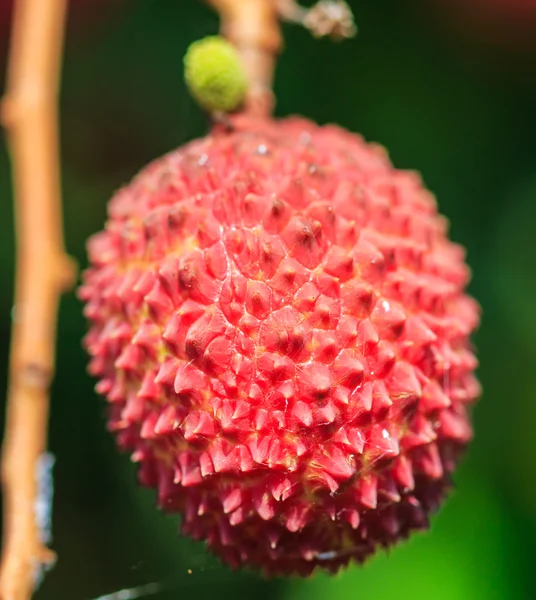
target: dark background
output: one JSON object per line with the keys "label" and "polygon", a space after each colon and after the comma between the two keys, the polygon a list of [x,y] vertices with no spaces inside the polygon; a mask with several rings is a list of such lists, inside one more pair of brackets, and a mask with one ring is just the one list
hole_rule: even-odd
{"label": "dark background", "polygon": [[[415,536],[411,541],[337,577],[318,576],[309,581],[289,580],[266,582],[252,573],[230,573],[198,545],[176,535],[177,522],[153,509],[153,492],[137,487],[129,458],[118,454],[104,424],[103,406],[85,372],[86,358],[79,344],[85,330],[80,304],[72,294],[63,298],[59,328],[58,374],[53,388],[50,447],[56,458],[53,534],[59,561],[37,595],[42,599],[88,600],[119,589],[160,579],[173,587],[155,598],[279,599],[411,598],[415,600],[503,600],[536,598],[533,561],[536,531],[536,249],[536,8],[514,15],[517,0],[502,0],[507,10],[495,19],[482,7],[486,0],[363,0],[351,2],[361,32],[355,40],[339,45],[314,40],[298,27],[285,27],[286,51],[279,64],[276,87],[279,115],[298,112],[321,122],[335,121],[387,146],[396,167],[418,169],[438,197],[440,209],[452,222],[452,239],[465,244],[474,274],[471,291],[483,305],[484,321],[476,336],[484,394],[475,412],[476,438],[456,478],[458,489],[434,521],[431,533]],[[217,17],[198,0],[109,0],[75,14],[69,27],[61,104],[65,219],[68,250],[85,266],[85,239],[103,226],[107,198],[149,160],[205,132],[206,120],[186,93],[182,79],[182,56],[189,42],[217,30]],[[8,157],[4,142],[0,146],[0,377],[4,391],[12,300],[13,256],[12,196]],[[6,27],[0,28],[0,70],[5,62]],[[462,3],[481,7],[470,15],[447,8]]]}

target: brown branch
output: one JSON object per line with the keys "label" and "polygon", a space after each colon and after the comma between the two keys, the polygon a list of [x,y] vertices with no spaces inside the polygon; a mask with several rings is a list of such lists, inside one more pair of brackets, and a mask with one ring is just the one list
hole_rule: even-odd
{"label": "brown branch", "polygon": [[43,567],[54,562],[54,553],[45,547],[36,517],[36,502],[39,496],[37,473],[39,461],[46,448],[49,403],[48,394],[54,367],[57,310],[61,292],[73,283],[75,269],[69,258],[64,254],[61,217],[57,108],[57,100],[66,8],[66,0],[16,0],[8,78],[8,92],[2,106],[2,122],[8,130],[13,171],[17,236],[17,265],[14,320],[11,343],[10,378],[2,462],[2,477],[4,501],[4,535],[0,579],[0,600],[27,600],[32,596],[38,575]]}

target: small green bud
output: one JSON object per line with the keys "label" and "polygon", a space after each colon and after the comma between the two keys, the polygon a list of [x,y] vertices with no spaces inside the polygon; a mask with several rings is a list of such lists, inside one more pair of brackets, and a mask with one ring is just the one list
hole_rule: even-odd
{"label": "small green bud", "polygon": [[233,112],[244,102],[248,84],[246,75],[240,58],[234,46],[223,38],[219,36],[211,36],[194,42],[190,45],[184,58],[186,84],[200,105],[210,112]]}

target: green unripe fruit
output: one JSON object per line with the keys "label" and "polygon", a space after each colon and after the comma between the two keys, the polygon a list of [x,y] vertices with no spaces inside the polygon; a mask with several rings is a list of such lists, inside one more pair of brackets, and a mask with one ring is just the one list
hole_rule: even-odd
{"label": "green unripe fruit", "polygon": [[201,106],[210,112],[231,112],[237,109],[244,102],[247,90],[247,78],[240,58],[234,46],[223,38],[218,36],[211,36],[195,42],[190,45],[184,58],[185,72],[185,79],[189,89]]}

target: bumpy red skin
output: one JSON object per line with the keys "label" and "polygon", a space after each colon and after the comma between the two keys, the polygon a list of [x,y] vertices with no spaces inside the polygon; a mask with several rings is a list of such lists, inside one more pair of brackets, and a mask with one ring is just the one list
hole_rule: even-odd
{"label": "bumpy red skin", "polygon": [[480,318],[476,303],[462,292],[469,276],[462,249],[446,240],[446,221],[437,215],[435,202],[414,173],[396,171],[383,150],[335,126],[319,127],[303,119],[257,121],[242,117],[235,119],[233,132],[218,130],[149,165],[110,201],[108,226],[89,243],[91,264],[81,294],[91,326],[86,343],[98,389],[110,402],[110,425],[121,447],[132,451],[142,484],[157,488],[160,507],[183,514],[183,532],[204,541],[230,565],[259,567],[269,574],[310,573],[316,566],[335,571],[352,559],[361,562],[378,547],[387,547],[426,525],[428,514],[440,504],[461,451],[471,437],[467,409],[480,393],[473,373],[477,363],[468,338]]}

